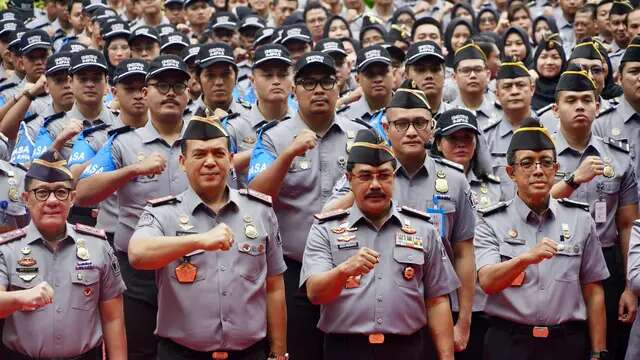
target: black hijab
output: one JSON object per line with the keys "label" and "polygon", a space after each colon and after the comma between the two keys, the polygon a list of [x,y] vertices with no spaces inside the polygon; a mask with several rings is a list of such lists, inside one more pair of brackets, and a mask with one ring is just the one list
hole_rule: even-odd
{"label": "black hijab", "polygon": [[555,90],[560,77],[567,64],[566,56],[561,43],[553,39],[543,39],[536,50],[534,57],[535,69],[537,71],[537,62],[543,50],[551,50],[555,49],[559,54],[562,62],[559,73],[552,78],[543,77],[540,73],[535,85],[535,89],[532,100],[531,106],[533,110],[538,110],[554,102],[555,102]]}
{"label": "black hijab", "polygon": [[455,29],[457,27],[460,25],[467,27],[470,33],[470,39],[475,33],[473,26],[465,19],[458,18],[451,21],[448,25],[444,34],[445,44],[448,53],[445,59],[445,63],[447,67],[453,67],[454,54],[455,52],[452,47],[451,43],[451,39]]}
{"label": "black hijab", "polygon": [[507,39],[510,34],[514,33],[518,35],[522,40],[525,46],[526,50],[525,54],[525,58],[521,60],[529,70],[530,69],[534,68],[534,63],[533,61],[531,44],[528,36],[526,32],[522,29],[518,27],[511,27],[506,30],[501,39],[500,45],[502,61],[505,62],[511,62],[514,60],[512,58],[508,58],[505,53],[505,44]]}
{"label": "black hijab", "polygon": [[536,31],[535,31],[537,23],[541,21],[545,21],[547,23],[551,33],[554,34],[558,34],[559,32],[555,19],[553,17],[542,15],[540,15],[534,19],[532,25],[532,29],[533,39],[531,39],[531,40],[534,45],[534,46],[538,46],[538,44],[536,40]]}

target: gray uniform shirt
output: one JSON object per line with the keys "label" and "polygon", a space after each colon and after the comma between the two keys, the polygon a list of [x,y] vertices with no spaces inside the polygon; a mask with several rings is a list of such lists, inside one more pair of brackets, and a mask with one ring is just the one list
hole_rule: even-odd
{"label": "gray uniform shirt", "polygon": [[[640,221],[636,220],[631,230],[629,250],[627,277],[627,284],[636,296],[640,296]],[[640,318],[636,316],[636,318],[631,329],[627,351],[625,360],[634,360],[640,358]]]}
{"label": "gray uniform shirt", "polygon": [[591,214],[595,221],[599,240],[602,247],[609,247],[618,243],[618,233],[616,223],[616,214],[619,208],[627,205],[638,204],[638,189],[631,159],[627,153],[604,143],[602,139],[596,136],[591,137],[585,150],[581,153],[571,148],[561,132],[554,135],[556,145],[557,161],[560,167],[557,178],[562,179],[565,174],[569,174],[575,171],[587,156],[598,156],[614,170],[614,176],[609,178],[602,175],[597,176],[589,182],[581,185],[578,189],[574,190],[570,198],[573,200],[589,204]]}
{"label": "gray uniform shirt", "polygon": [[[129,239],[134,231],[139,218],[148,200],[164,196],[178,194],[187,189],[187,178],[179,165],[178,159],[180,152],[180,140],[171,145],[167,144],[160,136],[150,119],[145,126],[119,136],[114,141],[112,147],[112,159],[117,169],[134,164],[156,152],[162,155],[167,162],[166,169],[160,175],[144,176],[137,177],[118,189],[118,225],[115,231],[114,245],[117,250],[127,252]],[[183,123],[182,134],[187,127]]]}
{"label": "gray uniform shirt", "polygon": [[[228,189],[228,201],[216,215],[193,190],[189,188],[170,204],[145,208],[132,239],[205,233],[222,222],[228,225],[234,234],[235,242],[230,250],[213,252],[197,251],[190,255],[174,261],[156,271],[156,282],[158,289],[158,318],[156,334],[198,351],[239,350],[249,347],[266,336],[267,328],[266,277],[283,273],[287,267],[284,262],[276,217],[271,207],[248,195],[232,189]],[[180,283],[176,276],[176,268],[186,259],[198,269],[194,283]],[[258,234],[248,233],[251,226]]]}
{"label": "gray uniform shirt", "polygon": [[488,295],[485,310],[488,315],[527,325],[554,325],[569,321],[587,320],[586,307],[582,292],[582,285],[606,279],[609,275],[598,240],[595,224],[587,211],[560,203],[552,197],[549,201],[549,208],[540,216],[533,212],[518,196],[513,199],[503,204],[503,208],[479,218],[474,240],[477,271],[488,265],[497,264],[522,254],[532,248],[545,237],[564,245],[564,250],[560,251],[552,258],[526,268],[523,284],[519,287],[511,286],[496,294]]}
{"label": "gray uniform shirt", "polygon": [[[302,156],[296,157],[293,161],[282,183],[279,194],[274,200],[274,209],[278,218],[284,243],[284,255],[297,261],[301,261],[307,236],[313,221],[313,215],[321,211],[322,207],[332,194],[333,186],[346,170],[347,149],[348,145],[353,142],[357,131],[366,127],[337,115],[323,136],[318,136],[317,145]],[[256,161],[252,159],[249,172],[250,180],[257,174],[263,171],[293,142],[295,136],[303,129],[309,128],[297,112],[294,117],[265,130],[259,142],[254,149],[254,156],[257,150],[264,153],[269,157],[269,161]]]}
{"label": "gray uniform shirt", "polygon": [[[309,234],[305,250],[300,279],[301,286],[313,275],[331,270],[357,253],[360,247],[367,247],[380,253],[380,261],[370,273],[361,276],[359,287],[343,289],[338,297],[330,303],[322,305],[318,328],[326,333],[351,334],[363,334],[380,333],[410,335],[422,328],[427,322],[425,300],[454,292],[459,286],[459,282],[449,259],[444,252],[439,236],[432,224],[414,215],[407,215],[394,208],[378,231],[354,204],[348,216],[319,223],[314,223]],[[404,233],[401,228],[407,224],[416,230],[414,236]],[[403,274],[408,266],[413,268],[414,276],[407,280]],[[356,231],[336,234],[335,229],[352,228]],[[353,238],[344,242],[344,233]],[[412,244],[403,243],[404,238],[410,240]]]}
{"label": "gray uniform shirt", "polygon": [[[6,318],[3,330],[3,342],[8,348],[34,358],[52,358],[77,356],[99,346],[102,341],[102,331],[99,307],[100,303],[118,297],[126,290],[117,260],[107,242],[102,238],[81,230],[67,223],[67,237],[60,241],[56,250],[51,249],[42,238],[40,233],[32,222],[27,227],[4,235],[5,239],[12,236],[16,238],[0,246],[0,285],[9,291],[29,289],[46,280],[55,290],[53,303],[33,311],[18,311]],[[83,261],[77,255],[77,249],[83,243],[89,254],[89,260]],[[26,257],[31,257],[36,263],[28,268],[18,262]],[[101,232],[97,229],[89,228],[93,231]]]}
{"label": "gray uniform shirt", "polygon": [[377,110],[370,109],[371,108],[366,100],[364,95],[354,102],[349,104],[348,108],[347,108],[340,114],[350,120],[361,119],[368,120]]}
{"label": "gray uniform shirt", "polygon": [[504,116],[501,121],[489,125],[483,129],[483,135],[486,140],[490,156],[493,162],[493,173],[501,179],[502,191],[506,199],[512,199],[515,195],[515,186],[506,173],[507,160],[506,155],[513,133],[519,127],[514,127]]}
{"label": "gray uniform shirt", "polygon": [[25,171],[21,168],[14,166],[7,162],[0,160],[0,227],[5,231],[10,228],[13,229],[24,226],[28,223],[29,215],[26,207],[21,198],[21,195],[24,190],[24,179]]}
{"label": "gray uniform shirt", "polygon": [[475,110],[469,109],[463,102],[460,96],[459,96],[449,104],[450,108],[459,109],[465,109],[473,112],[476,116],[479,129],[482,129],[489,125],[499,121],[503,116],[502,110],[497,105],[495,101],[495,96],[490,93],[486,93],[480,106],[480,107]]}
{"label": "gray uniform shirt", "polygon": [[638,142],[640,138],[640,117],[635,111],[629,102],[622,95],[618,106],[598,117],[593,123],[592,128],[594,134],[604,139],[609,138],[620,140],[624,140],[629,145],[631,158],[634,164],[635,175],[639,177],[640,165],[639,146]]}

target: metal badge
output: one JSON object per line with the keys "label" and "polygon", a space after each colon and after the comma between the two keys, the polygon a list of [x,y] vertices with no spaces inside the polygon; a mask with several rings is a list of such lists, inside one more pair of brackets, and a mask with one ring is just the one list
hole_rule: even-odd
{"label": "metal badge", "polygon": [[346,152],[349,153],[350,153],[351,149],[352,145],[353,147],[353,143],[352,141],[348,141],[346,144]]}
{"label": "metal badge", "polygon": [[245,227],[245,236],[250,239],[255,239],[258,237],[258,233],[257,229],[254,224],[246,224]]}
{"label": "metal badge", "polygon": [[183,216],[180,216],[179,220],[181,224],[187,224],[189,221],[189,217],[185,215],[181,215]]}
{"label": "metal badge", "polygon": [[447,193],[449,189],[447,180],[443,178],[437,178],[435,182],[435,188],[438,193]]}
{"label": "metal badge", "polygon": [[8,192],[8,196],[10,200],[14,202],[18,202],[20,200],[19,196],[19,192],[16,186],[10,186]]}
{"label": "metal badge", "polygon": [[488,185],[487,187],[486,183],[482,183],[480,186],[480,192],[483,194],[487,194],[489,189],[488,190]]}
{"label": "metal badge", "polygon": [[39,274],[22,274],[18,275],[19,278],[26,282],[30,282]]}
{"label": "metal badge", "polygon": [[570,239],[571,235],[569,227],[569,225],[565,223],[564,223],[562,224],[561,225],[562,235],[566,240]]}
{"label": "metal badge", "polygon": [[351,130],[347,130],[347,138],[350,139],[354,139],[356,135],[355,132],[356,131]]}
{"label": "metal badge", "polygon": [[193,283],[196,279],[198,267],[194,265],[187,261],[185,261],[178,265],[175,270],[176,277],[179,283]]}
{"label": "metal badge", "polygon": [[614,136],[619,136],[621,134],[621,130],[618,128],[612,128],[611,133]]}
{"label": "metal badge", "polygon": [[305,159],[301,159],[303,160],[300,160],[299,165],[300,169],[305,170],[309,169],[310,168],[310,164],[309,160]]}
{"label": "metal badge", "polygon": [[243,222],[248,223],[252,223],[253,221],[252,217],[250,216],[244,216],[243,218]]}
{"label": "metal badge", "polygon": [[480,199],[480,206],[483,208],[485,208],[492,204],[490,200],[489,197],[485,196],[481,196]]}
{"label": "metal badge", "polygon": [[446,178],[446,175],[444,171],[442,170],[438,170],[436,173],[437,178],[444,179]]}
{"label": "metal badge", "polygon": [[25,247],[24,247],[20,250],[21,254],[25,255],[29,255],[31,253],[31,249],[27,246]]}
{"label": "metal badge", "polygon": [[88,250],[84,245],[84,243],[81,245],[79,241],[76,245],[77,245],[76,253],[77,257],[81,260],[89,260],[90,256],[90,254]]}
{"label": "metal badge", "polygon": [[352,235],[347,234],[343,235],[342,235],[336,238],[340,242],[348,242],[355,239],[356,237],[356,235]]}
{"label": "metal badge", "polygon": [[418,231],[409,224],[404,224],[401,229],[404,233],[410,234],[414,234]]}
{"label": "metal badge", "polygon": [[37,264],[37,261],[33,258],[29,256],[24,256],[24,257],[20,259],[17,261],[18,265],[26,267],[31,267]]}
{"label": "metal badge", "polygon": [[516,238],[518,235],[518,233],[516,229],[510,229],[508,232],[508,236],[512,238]]}
{"label": "metal badge", "polygon": [[606,164],[604,168],[604,170],[603,175],[608,178],[612,178],[615,176],[615,172],[614,168],[610,164]]}
{"label": "metal badge", "polygon": [[145,158],[145,154],[142,152],[141,152],[137,154],[137,160],[140,161],[144,160]]}
{"label": "metal badge", "polygon": [[412,266],[408,265],[406,266],[405,266],[402,272],[403,278],[407,281],[408,281],[412,280],[415,276],[415,270]]}
{"label": "metal badge", "polygon": [[247,144],[254,144],[256,142],[256,138],[252,136],[248,136],[244,138],[243,137],[243,142]]}

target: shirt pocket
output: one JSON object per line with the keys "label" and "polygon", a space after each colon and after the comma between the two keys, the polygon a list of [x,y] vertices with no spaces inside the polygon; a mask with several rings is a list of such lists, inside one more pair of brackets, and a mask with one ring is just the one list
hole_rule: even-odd
{"label": "shirt pocket", "polygon": [[70,295],[70,304],[73,309],[86,311],[95,310],[98,303],[100,289],[99,285],[100,275],[100,271],[97,269],[93,269],[89,270],[84,270],[70,273],[70,278],[72,287]]}
{"label": "shirt pocket", "polygon": [[396,266],[392,267],[396,269],[392,275],[395,281],[398,286],[413,289],[418,289],[423,277],[423,266],[425,262],[424,250],[400,246],[395,246],[393,252],[393,257]]}
{"label": "shirt pocket", "polygon": [[255,239],[244,239],[241,241],[236,241],[237,243],[238,254],[235,263],[234,268],[240,276],[251,282],[255,282],[262,277],[266,270],[266,236],[261,236]]}
{"label": "shirt pocket", "polygon": [[[24,275],[15,273],[11,275],[10,285],[9,287],[10,291],[19,291],[28,290],[34,287],[39,284],[43,280],[39,274],[29,282],[22,280],[18,275]],[[36,309],[37,310],[22,312],[25,313],[31,313],[35,312],[44,311],[48,306],[44,306]]]}
{"label": "shirt pocket", "polygon": [[582,255],[583,250],[581,245],[576,243],[568,243],[564,245],[564,249],[557,252],[553,259],[555,263],[553,267],[556,280],[566,282],[575,282],[579,279]]}
{"label": "shirt pocket", "polygon": [[511,239],[508,241],[502,241],[499,245],[499,250],[501,261],[507,261],[516,257],[522,254],[528,250],[528,247],[525,240],[515,239]]}
{"label": "shirt pocket", "polygon": [[287,197],[296,197],[304,194],[310,191],[315,187],[314,180],[312,176],[313,172],[312,170],[313,162],[308,158],[300,157],[296,157],[292,162],[290,166],[284,183],[281,188],[281,194]]}

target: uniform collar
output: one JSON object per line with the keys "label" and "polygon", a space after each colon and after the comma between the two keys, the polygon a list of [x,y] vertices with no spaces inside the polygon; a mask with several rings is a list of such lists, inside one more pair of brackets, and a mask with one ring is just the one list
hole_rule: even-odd
{"label": "uniform collar", "polygon": [[562,11],[560,7],[557,7],[555,11],[554,17],[556,21],[558,29],[569,28],[571,29],[573,26],[573,24],[568,22],[563,15]]}
{"label": "uniform collar", "polygon": [[[361,221],[365,221],[369,223],[373,227],[373,223],[366,217],[355,203],[350,209],[347,219],[347,223],[349,227],[353,227]],[[391,202],[391,210],[387,218],[384,223],[380,228],[384,227],[385,224],[392,220],[398,221],[398,223],[402,224],[402,218],[399,213],[393,202]]]}
{"label": "uniform collar", "polygon": [[364,94],[363,96],[362,96],[355,102],[350,105],[353,110],[358,118],[370,117],[373,113],[374,112],[370,107],[367,101],[366,100]]}
{"label": "uniform collar", "polygon": [[[190,187],[182,194],[182,203],[189,215],[193,215],[197,209],[201,207],[212,214],[214,212],[205,204],[197,193]],[[220,209],[219,213],[221,213],[227,209],[232,209],[232,208],[236,210],[240,208],[240,196],[237,191],[232,190],[227,186],[224,191],[229,195],[227,201]]]}
{"label": "uniform collar", "polygon": [[76,103],[75,103],[66,115],[70,118],[74,118],[78,119],[82,121],[85,128],[104,123],[111,125],[112,123],[111,115],[107,110],[105,106],[101,104],[101,110],[97,118],[93,119],[88,118],[80,112],[78,108]]}
{"label": "uniform collar", "polygon": [[[429,157],[427,153],[425,153],[425,158],[423,164],[413,176],[414,178],[418,176],[423,171],[425,177],[431,173],[435,173],[435,161]],[[407,179],[411,179],[411,177],[402,164],[398,161],[399,166],[397,167],[395,172],[396,176],[400,174],[407,178]]]}
{"label": "uniform collar", "polygon": [[483,99],[481,104],[476,110],[472,110],[467,107],[462,100],[461,96],[456,97],[456,99],[450,103],[452,108],[460,108],[468,110],[473,112],[477,114],[480,114],[488,118],[492,116],[494,105],[495,99],[490,98],[490,96],[486,94],[483,94]]}
{"label": "uniform collar", "polygon": [[[37,241],[44,242],[43,236],[32,220],[27,226],[25,230],[27,234],[25,238],[27,244],[31,244]],[[65,242],[70,240],[75,244],[77,239],[82,237],[74,230],[72,225],[67,222],[66,225],[66,235],[64,239],[59,242],[59,244],[63,244]]]}
{"label": "uniform collar", "polygon": [[588,143],[584,150],[585,151],[580,152],[570,147],[563,135],[559,130],[554,137],[556,148],[557,154],[560,155],[566,152],[572,152],[580,155],[584,154],[595,155],[599,156],[602,152],[602,149],[599,144],[596,140],[595,136],[591,135]]}
{"label": "uniform collar", "polygon": [[[153,142],[157,140],[165,141],[159,134],[155,127],[154,127],[151,119],[149,119],[144,126],[138,129],[137,130],[142,139],[143,143],[149,143]],[[180,139],[181,139],[186,129],[183,119],[182,122],[182,127],[180,133]]]}
{"label": "uniform collar", "polygon": [[616,109],[617,109],[617,112],[622,118],[625,123],[629,122],[634,116],[636,113],[632,106],[624,96],[622,96],[619,104]]}
{"label": "uniform collar", "polygon": [[498,126],[498,132],[500,136],[500,137],[504,137],[508,135],[513,133],[515,129],[513,126],[506,117],[503,117]]}
{"label": "uniform collar", "polygon": [[537,214],[530,209],[527,204],[524,203],[520,197],[516,194],[513,200],[513,205],[518,215],[523,222],[526,224],[531,217],[536,218],[554,216],[557,211],[557,205],[553,198],[549,194],[549,207],[541,216]]}
{"label": "uniform collar", "polygon": [[[248,121],[253,128],[257,129],[261,127],[272,120],[265,119],[263,115],[260,111],[258,107],[258,102],[255,103],[249,111]],[[273,119],[273,121],[282,121],[287,119],[293,117],[293,115],[290,108],[288,108],[287,113],[282,118],[278,119]]]}
{"label": "uniform collar", "polygon": [[[323,137],[336,129],[336,128],[343,133],[347,133],[351,131],[351,129],[347,129],[344,124],[340,121],[338,121],[338,117],[334,112],[334,117],[332,122],[325,133]],[[307,124],[303,120],[299,111],[297,111],[291,119],[296,121],[291,121],[292,124],[295,124],[295,129],[309,128]],[[290,123],[289,121],[284,123]],[[354,135],[355,138],[355,134]]]}

